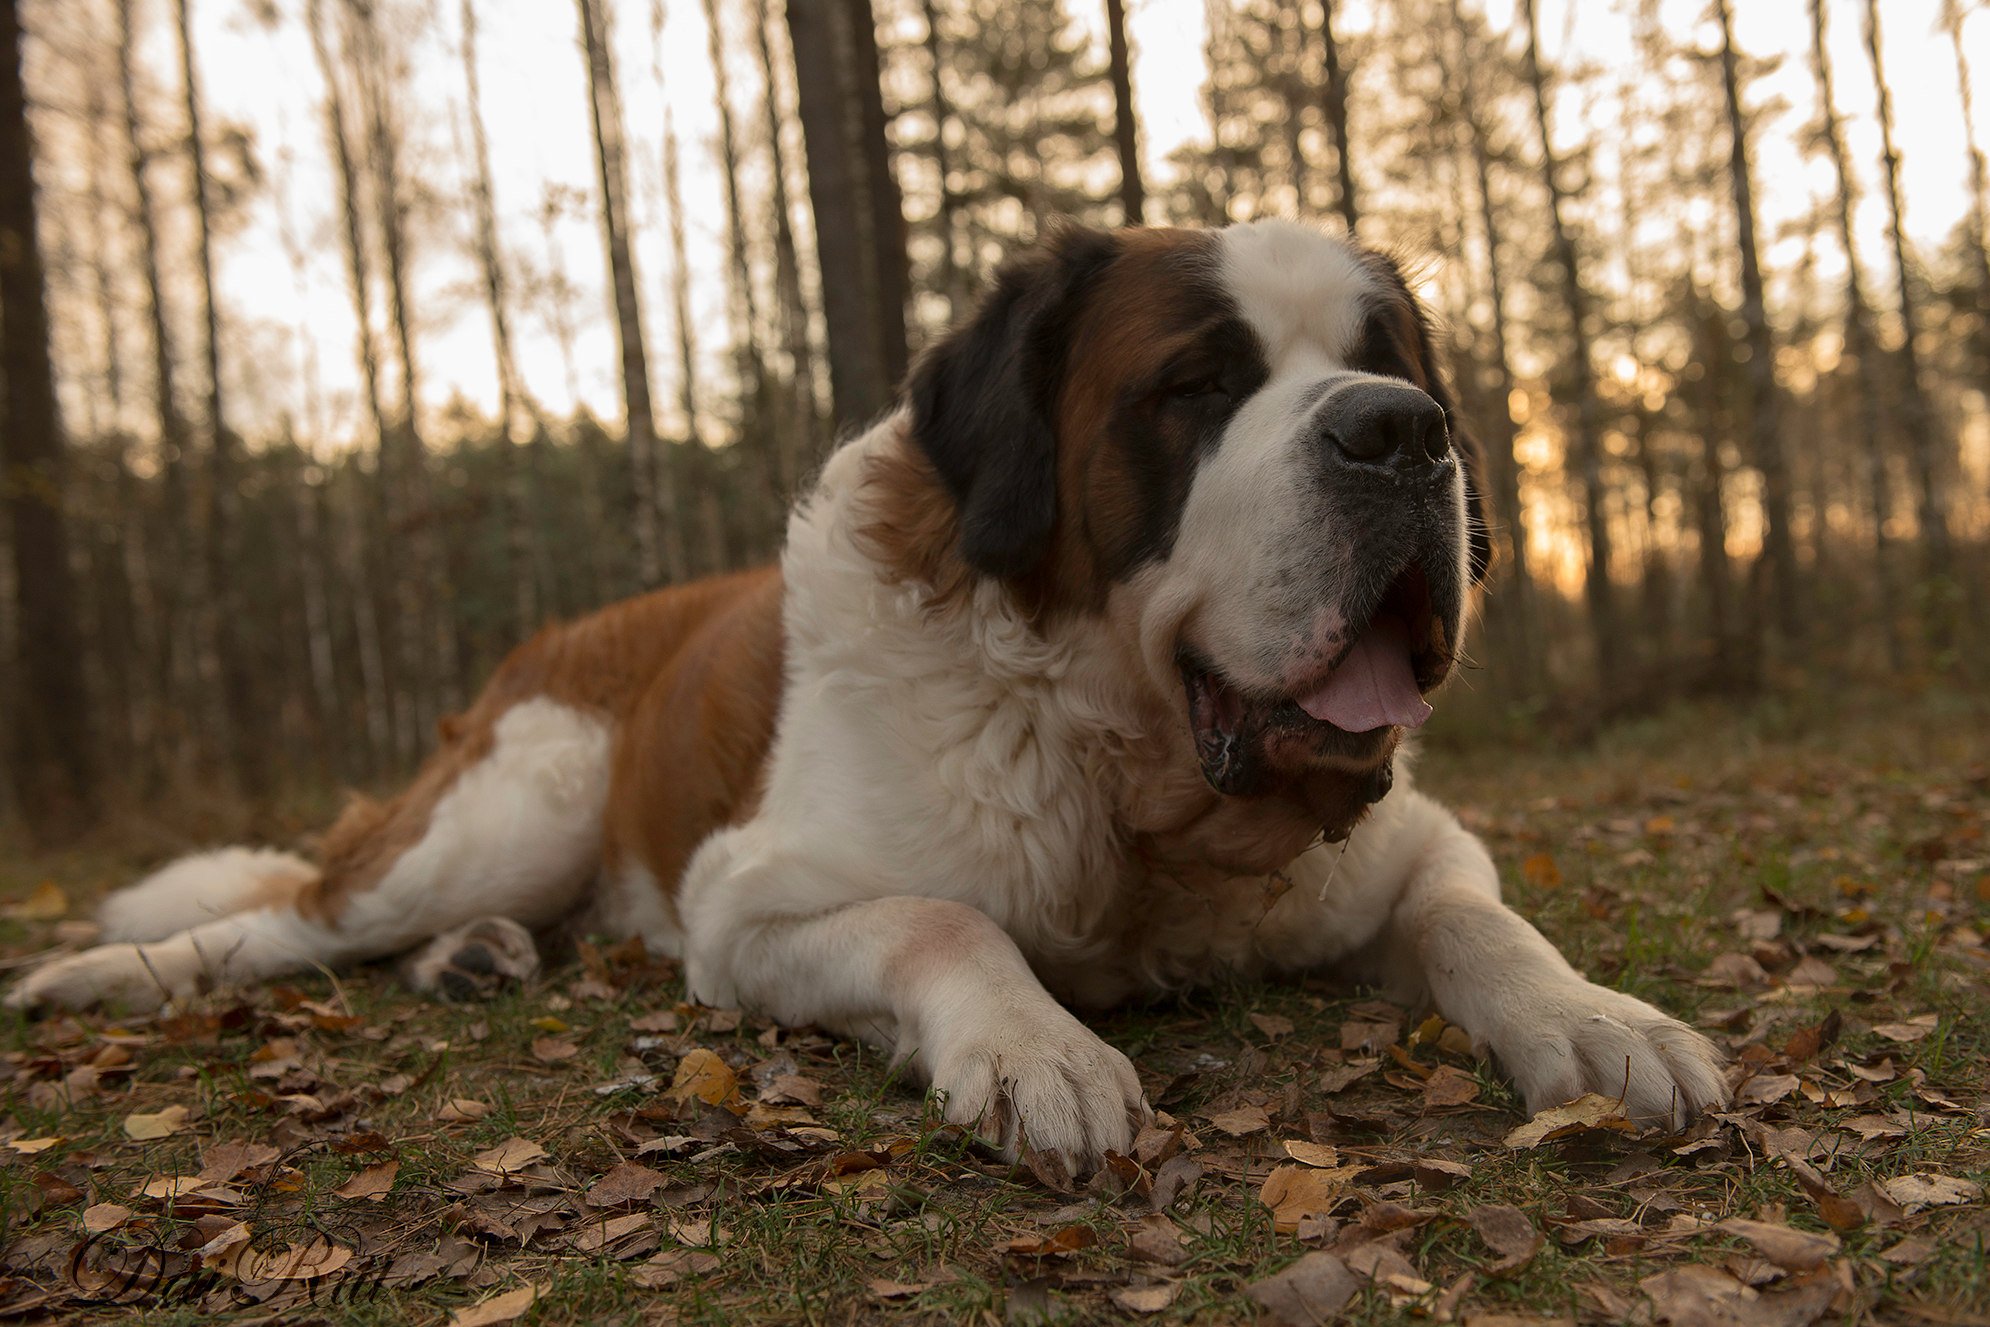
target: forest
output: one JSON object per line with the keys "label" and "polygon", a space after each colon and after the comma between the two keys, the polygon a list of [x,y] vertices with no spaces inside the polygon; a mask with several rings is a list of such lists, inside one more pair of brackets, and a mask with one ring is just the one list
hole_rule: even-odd
{"label": "forest", "polygon": [[[1939,675],[1968,666],[1990,503],[1984,412],[1990,373],[1985,165],[1974,114],[1970,5],[1788,2],[1775,30],[1794,49],[1763,57],[1741,46],[1730,4],[1517,5],[1494,16],[1473,0],[1222,0],[1203,7],[1194,98],[1201,124],[1157,160],[1144,146],[1124,4],[1079,17],[1065,0],[838,0],[634,6],[579,0],[556,47],[489,54],[484,25],[518,46],[516,16],[438,0],[26,0],[8,7],[5,545],[0,617],[11,804],[45,835],[195,784],[264,802],[298,786],[372,782],[409,767],[501,653],[539,624],[651,586],[771,557],[789,501],[836,434],[885,407],[909,356],[971,302],[993,267],[1052,220],[1209,224],[1267,214],[1318,218],[1407,257],[1448,326],[1456,379],[1485,450],[1501,571],[1483,614],[1471,691],[1495,721],[1645,712],[1679,695],[1752,691],[1803,675]],[[1895,88],[1903,78],[1957,89],[1961,215],[1933,244],[1910,230]],[[563,86],[585,102],[581,185],[533,179],[544,144],[508,144],[521,54],[567,66]],[[1887,59],[1897,25],[1952,65],[1907,71]],[[283,72],[280,105],[246,74],[256,58]],[[691,129],[676,123],[684,83],[708,92]],[[1607,59],[1574,40],[1586,25],[1609,29]],[[201,50],[203,4],[226,58]]]}

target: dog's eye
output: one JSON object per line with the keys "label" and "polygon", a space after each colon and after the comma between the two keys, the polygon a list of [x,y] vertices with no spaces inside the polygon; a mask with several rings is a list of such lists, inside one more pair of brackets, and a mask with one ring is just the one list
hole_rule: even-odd
{"label": "dog's eye", "polygon": [[1166,393],[1170,400],[1183,403],[1206,403],[1227,398],[1228,394],[1219,378],[1211,375],[1184,380],[1169,388]]}

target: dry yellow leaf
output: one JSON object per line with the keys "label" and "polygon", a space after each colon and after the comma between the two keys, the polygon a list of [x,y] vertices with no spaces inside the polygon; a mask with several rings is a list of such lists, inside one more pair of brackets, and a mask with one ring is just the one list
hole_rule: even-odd
{"label": "dry yellow leaf", "polygon": [[164,1138],[183,1130],[188,1123],[189,1108],[183,1105],[172,1105],[157,1113],[135,1113],[127,1116],[122,1124],[126,1135],[133,1140],[146,1141]]}
{"label": "dry yellow leaf", "polygon": [[679,1063],[671,1086],[665,1095],[679,1104],[693,1097],[713,1106],[722,1106],[737,1095],[737,1075],[718,1055],[708,1049],[697,1048],[685,1055]]}

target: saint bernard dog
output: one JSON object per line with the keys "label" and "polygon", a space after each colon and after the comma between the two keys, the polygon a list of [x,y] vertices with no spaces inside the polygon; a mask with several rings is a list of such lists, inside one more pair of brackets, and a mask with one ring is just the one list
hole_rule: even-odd
{"label": "saint bernard dog", "polygon": [[404,954],[416,985],[460,993],[496,968],[534,968],[533,932],[629,935],[682,960],[690,997],[875,1041],[930,1082],[950,1117],[1014,1154],[1030,1148],[1082,1165],[1127,1145],[1149,1113],[1134,1067],[1072,1012],[1165,993],[1227,971],[1277,974],[1330,968],[1433,1006],[1498,1061],[1532,1111],[1598,1091],[1641,1120],[1675,1126],[1727,1099],[1720,1057],[1705,1037],[1642,1001],[1588,981],[1507,905],[1486,848],[1409,781],[1405,740],[1460,657],[1469,601],[1490,559],[1470,447],[1434,350],[1431,321],[1391,260],[1299,223],[1264,221],[1217,230],[1065,228],[1003,270],[976,313],[918,360],[900,405],[837,450],[792,516],[781,565],[663,589],[543,631],[510,655],[405,790],[385,803],[359,802],[325,835],[316,865],[285,853],[231,849],[184,859],[106,901],[101,945],[39,967],[9,993],[13,1006],[153,1005],[209,986]]}

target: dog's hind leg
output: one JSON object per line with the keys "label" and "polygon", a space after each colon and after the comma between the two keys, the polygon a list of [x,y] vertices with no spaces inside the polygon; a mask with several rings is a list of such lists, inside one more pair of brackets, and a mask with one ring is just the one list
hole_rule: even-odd
{"label": "dog's hind leg", "polygon": [[400,964],[401,979],[413,990],[452,1002],[487,998],[508,983],[523,983],[536,975],[541,964],[538,949],[530,930],[506,917],[483,917],[449,930],[406,956]]}
{"label": "dog's hind leg", "polygon": [[26,976],[6,997],[9,1005],[80,1007],[106,1000],[145,1008],[213,986],[391,956],[480,917],[503,917],[527,927],[546,926],[574,907],[598,869],[611,740],[609,726],[593,714],[537,696],[483,717],[473,711],[403,793],[385,805],[359,804],[327,835],[323,873],[275,892],[228,892],[234,909],[160,937],[146,938],[147,927],[131,927],[132,943],[106,944],[45,965]]}

